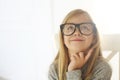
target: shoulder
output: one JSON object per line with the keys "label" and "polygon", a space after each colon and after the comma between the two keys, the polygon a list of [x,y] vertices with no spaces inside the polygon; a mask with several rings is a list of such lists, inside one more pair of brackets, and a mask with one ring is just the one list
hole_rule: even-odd
{"label": "shoulder", "polygon": [[50,63],[49,70],[51,70],[57,72],[57,69],[58,65],[57,61],[54,61],[51,65]]}
{"label": "shoulder", "polygon": [[112,69],[110,65],[104,58],[100,57],[99,57],[96,62],[93,69],[93,73],[94,77],[98,77],[98,76],[105,79],[106,80],[105,78],[107,78],[107,80],[109,80],[112,74]]}
{"label": "shoulder", "polygon": [[105,58],[101,57],[99,57],[96,61],[94,67],[96,68],[100,68],[98,67],[102,68],[102,67],[106,68],[111,69],[111,67],[109,63]]}
{"label": "shoulder", "polygon": [[54,62],[52,64],[51,63],[49,67],[49,71],[48,75],[51,77],[57,78],[58,77],[57,72],[57,62],[56,61]]}
{"label": "shoulder", "polygon": [[53,69],[53,70],[57,71],[58,64],[57,61],[54,61],[51,65],[50,63],[49,69]]}

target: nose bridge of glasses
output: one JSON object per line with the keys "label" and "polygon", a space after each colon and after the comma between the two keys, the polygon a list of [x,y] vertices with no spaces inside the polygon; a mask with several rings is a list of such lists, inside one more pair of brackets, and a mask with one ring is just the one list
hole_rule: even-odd
{"label": "nose bridge of glasses", "polygon": [[76,33],[82,34],[80,32],[80,24],[76,24],[75,27],[76,27],[75,32]]}

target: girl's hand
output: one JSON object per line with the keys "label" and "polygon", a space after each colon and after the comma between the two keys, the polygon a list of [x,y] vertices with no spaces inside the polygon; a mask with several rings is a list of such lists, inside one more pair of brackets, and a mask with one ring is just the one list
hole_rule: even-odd
{"label": "girl's hand", "polygon": [[80,53],[71,55],[71,59],[70,57],[71,61],[70,64],[68,66],[68,71],[70,71],[74,70],[79,69],[87,62],[90,57],[92,53],[93,49],[90,49],[85,57],[83,52],[78,52]]}

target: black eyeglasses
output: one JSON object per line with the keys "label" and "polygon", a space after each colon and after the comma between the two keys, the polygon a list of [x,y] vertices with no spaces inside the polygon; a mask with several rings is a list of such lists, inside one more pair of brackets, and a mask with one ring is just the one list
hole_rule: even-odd
{"label": "black eyeglasses", "polygon": [[95,24],[91,22],[87,22],[88,23],[73,24],[75,23],[68,23],[62,24],[60,25],[61,31],[64,35],[69,36],[73,34],[76,30],[76,28],[78,28],[81,34],[85,35],[89,36],[88,35],[92,34],[95,30]]}

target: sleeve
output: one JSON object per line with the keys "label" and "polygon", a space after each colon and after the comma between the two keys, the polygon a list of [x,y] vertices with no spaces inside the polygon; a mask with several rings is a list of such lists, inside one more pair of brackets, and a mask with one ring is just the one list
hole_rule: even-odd
{"label": "sleeve", "polygon": [[82,74],[81,70],[75,70],[67,72],[66,71],[66,76],[67,80],[82,80],[81,75]]}
{"label": "sleeve", "polygon": [[[66,72],[66,76],[67,80],[82,80],[81,77],[81,70],[74,70],[72,71]],[[58,80],[58,78],[56,70],[54,64],[50,65],[50,66],[48,74],[48,80]]]}
{"label": "sleeve", "polygon": [[89,80],[111,80],[112,70],[110,66],[107,62],[103,62],[103,63],[98,64],[93,71],[93,74],[92,79]]}
{"label": "sleeve", "polygon": [[58,80],[57,74],[55,68],[54,64],[51,64],[49,68],[48,76],[48,80]]}

